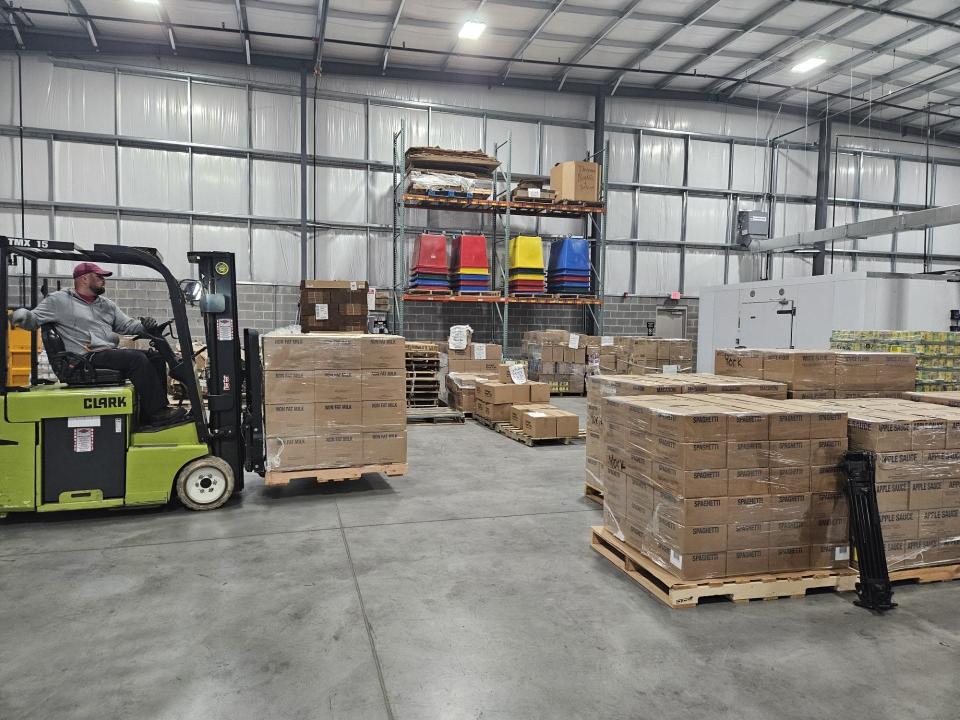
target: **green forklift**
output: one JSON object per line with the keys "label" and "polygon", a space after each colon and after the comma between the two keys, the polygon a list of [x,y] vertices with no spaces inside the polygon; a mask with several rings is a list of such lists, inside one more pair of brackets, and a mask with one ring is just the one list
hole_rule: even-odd
{"label": "green forklift", "polygon": [[[243,331],[244,358],[242,362],[237,316],[235,264],[232,252],[190,252],[187,259],[198,266],[199,280],[176,280],[154,249],[97,244],[92,250],[79,249],[72,243],[0,236],[0,292],[6,316],[9,303],[11,268],[19,268],[21,303],[34,307],[47,286],[38,287],[38,262],[45,260],[105,263],[146,267],[160,274],[168,290],[172,317],[146,337],[154,351],[161,353],[168,376],[184,386],[186,417],[181,423],[159,428],[138,426],[137,398],[132,385],[119,372],[94,368],[83,356],[67,352],[53,323],[37,329],[57,381],[37,379],[37,338],[31,342],[30,385],[21,387],[8,386],[9,320],[0,323],[0,518],[14,512],[44,512],[165,505],[176,495],[184,506],[193,510],[215,510],[243,488],[244,470],[264,475],[262,380],[258,332]],[[209,372],[206,402],[201,394],[186,304],[198,305],[203,321]]]}

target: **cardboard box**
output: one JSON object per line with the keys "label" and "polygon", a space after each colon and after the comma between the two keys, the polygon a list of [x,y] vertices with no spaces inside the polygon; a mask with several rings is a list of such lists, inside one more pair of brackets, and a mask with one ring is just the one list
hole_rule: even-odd
{"label": "cardboard box", "polygon": [[811,493],[801,493],[771,494],[769,503],[771,520],[780,520],[803,519],[810,513],[811,501]]}
{"label": "cardboard box", "polygon": [[810,466],[798,466],[783,468],[770,468],[769,475],[769,494],[809,493],[811,486]]}
{"label": "cardboard box", "polygon": [[475,411],[477,415],[492,422],[509,422],[510,418],[511,404],[492,404],[478,398],[475,402]]}
{"label": "cardboard box", "polygon": [[363,402],[341,402],[315,403],[315,426],[318,432],[327,432],[335,430],[346,432],[358,431],[363,425]]}
{"label": "cardboard box", "polygon": [[556,427],[557,437],[577,437],[580,431],[579,424],[579,415],[558,409],[554,409],[550,411],[556,417]]}
{"label": "cardboard box", "polygon": [[664,488],[676,494],[686,497],[715,497],[727,495],[728,481],[728,471],[716,469],[685,471],[665,462],[654,459],[652,464],[653,480]]}
{"label": "cardboard box", "polygon": [[777,572],[796,571],[808,569],[810,560],[810,550],[809,546],[792,546],[788,547],[771,547],[769,557],[769,572]]}
{"label": "cardboard box", "polygon": [[733,496],[765,495],[770,493],[770,473],[768,468],[740,468],[728,470],[728,495]]}
{"label": "cardboard box", "polygon": [[736,524],[744,524],[749,525],[769,521],[769,496],[764,494],[749,496],[732,496],[728,498],[728,522]]}
{"label": "cardboard box", "polygon": [[402,431],[406,425],[406,405],[405,400],[375,400],[362,402],[362,424],[364,432],[373,431]]}
{"label": "cardboard box", "polygon": [[786,468],[810,465],[811,440],[791,439],[789,440],[774,440],[769,442],[769,464],[771,468]]}
{"label": "cardboard box", "polygon": [[597,202],[599,197],[600,167],[597,163],[585,161],[566,161],[554,165],[550,172],[550,188],[555,194],[558,201],[568,200],[574,201]]}
{"label": "cardboard box", "polygon": [[347,281],[305,280],[301,284],[299,308],[299,322],[304,332],[329,331],[342,331],[365,332],[367,321],[367,282],[358,280]]}
{"label": "cardboard box", "polygon": [[811,423],[810,437],[813,439],[836,438],[842,438],[846,439],[847,435],[848,416],[846,411],[833,411],[822,409],[817,409],[811,413],[810,419]]}
{"label": "cardboard box", "polygon": [[839,466],[811,466],[811,491],[842,491],[845,486],[846,480],[845,474]]}
{"label": "cardboard box", "polygon": [[362,442],[363,446],[362,455],[364,464],[376,464],[405,463],[407,458],[407,436],[405,430],[397,431],[364,432]]}
{"label": "cardboard box", "polygon": [[955,507],[960,506],[960,479],[948,479],[944,481],[943,492],[943,505],[946,507]]}
{"label": "cardboard box", "polygon": [[762,353],[756,350],[738,349],[720,349],[715,351],[715,373],[721,375],[731,375],[739,377],[745,377],[763,379],[763,369],[764,365]]}
{"label": "cardboard box", "polygon": [[686,498],[678,496],[661,489],[655,489],[653,495],[653,506],[656,510],[658,517],[666,518],[677,524],[687,526],[726,525],[728,512],[728,499],[724,497],[694,498]]}
{"label": "cardboard box", "polygon": [[363,437],[361,433],[341,432],[319,433],[316,437],[316,468],[328,468],[353,467],[363,464]]}
{"label": "cardboard box", "polygon": [[891,452],[910,451],[912,447],[912,432],[910,424],[906,422],[899,422],[886,417],[857,412],[855,417],[851,416],[848,421],[848,436],[850,448],[856,450],[871,450],[875,452]]}
{"label": "cardboard box", "polygon": [[315,467],[316,457],[316,438],[311,435],[296,437],[266,437],[266,469],[279,471],[305,469]]}
{"label": "cardboard box", "polygon": [[731,523],[727,527],[727,542],[729,550],[759,548],[769,548],[770,530],[770,523],[766,521],[752,521]]}
{"label": "cardboard box", "polygon": [[917,451],[904,451],[900,452],[876,452],[875,478],[877,483],[882,483],[907,480],[920,480],[923,474],[923,465],[921,459],[921,453]]}
{"label": "cardboard box", "polygon": [[655,518],[651,526],[652,531],[660,541],[668,545],[679,554],[685,554],[701,552],[708,552],[726,549],[726,524],[705,525],[699,526],[684,525],[670,520],[658,514]]}
{"label": "cardboard box", "polygon": [[849,515],[849,506],[845,493],[838,491],[813,491],[811,494],[811,514],[815,517],[819,517],[828,516],[832,517]]}
{"label": "cardboard box", "polygon": [[652,419],[652,430],[655,434],[682,442],[727,440],[727,416],[721,412],[713,412],[705,408],[676,406],[670,409],[658,408],[651,413]]}
{"label": "cardboard box", "polygon": [[315,370],[284,370],[276,371],[272,370],[263,372],[264,380],[264,402],[270,404],[295,403],[313,399],[315,384]]}
{"label": "cardboard box", "polygon": [[263,371],[294,370],[311,370],[316,368],[314,356],[315,346],[309,341],[312,336],[297,334],[276,334],[268,333],[262,337]]}
{"label": "cardboard box", "polygon": [[848,441],[845,436],[836,438],[821,438],[811,440],[810,457],[810,464],[814,466],[836,466],[843,462],[845,456],[848,450]]}
{"label": "cardboard box", "polygon": [[314,398],[316,402],[355,401],[361,401],[363,396],[362,389],[362,371],[358,369],[328,369],[315,371],[314,382],[315,393]]}
{"label": "cardboard box", "polygon": [[927,450],[921,452],[922,474],[924,478],[937,479],[953,479],[960,478],[960,450]]}
{"label": "cardboard box", "polygon": [[390,335],[363,335],[361,341],[361,365],[362,369],[385,368],[400,369],[405,368],[405,340],[402,336]]}
{"label": "cardboard box", "polygon": [[876,495],[879,512],[884,513],[903,510],[909,510],[909,499],[910,481],[899,481],[895,482],[879,482],[875,484]]}
{"label": "cardboard box", "polygon": [[919,515],[917,511],[891,511],[880,513],[882,534],[885,541],[918,539]]}
{"label": "cardboard box", "polygon": [[511,383],[503,383],[478,380],[476,384],[477,395],[478,399],[488,403],[497,405],[502,404],[521,404],[529,402],[529,389],[525,398],[522,389],[524,386]]}
{"label": "cardboard box", "polygon": [[662,566],[681,579],[692,580],[726,576],[726,551],[715,551],[683,554],[678,552],[667,544],[655,539],[645,539],[644,552]]}
{"label": "cardboard box", "polygon": [[783,440],[802,440],[810,438],[811,420],[811,412],[770,412],[769,417],[769,437],[770,441]]}
{"label": "cardboard box", "polygon": [[625,521],[621,526],[623,531],[625,542],[641,552],[645,542],[646,530],[646,522],[639,522],[627,514]]}
{"label": "cardboard box", "polygon": [[311,435],[316,432],[315,415],[315,403],[309,402],[307,403],[269,404],[264,406],[264,422],[266,435],[276,437],[293,437]]}
{"label": "cardboard box", "polygon": [[850,533],[848,515],[816,517],[809,521],[809,536],[811,544],[827,544],[848,543]]}
{"label": "cardboard box", "polygon": [[543,410],[527,410],[522,413],[522,423],[521,427],[524,433],[529,436],[535,438],[550,438],[557,437],[557,432],[556,417]]}
{"label": "cardboard box", "polygon": [[611,507],[605,498],[603,509],[603,523],[604,529],[620,539],[625,541],[625,537],[622,529],[626,524],[626,516],[622,511],[618,511]]}
{"label": "cardboard box", "polygon": [[[331,369],[353,369],[362,367],[361,350],[361,334],[314,334],[299,336],[305,339],[305,349],[310,355],[311,367],[318,370]],[[402,361],[400,367],[403,367]]]}
{"label": "cardboard box", "polygon": [[372,400],[405,399],[405,370],[396,368],[366,369],[361,371],[361,400]]}
{"label": "cardboard box", "polygon": [[919,513],[918,528],[918,537],[922,538],[931,536],[946,537],[955,537],[960,536],[960,508],[939,508],[923,510]]}
{"label": "cardboard box", "polygon": [[813,569],[841,569],[849,567],[851,555],[849,543],[836,543],[834,544],[816,544],[811,546],[810,551],[810,567]]}
{"label": "cardboard box", "polygon": [[755,548],[753,549],[746,549],[728,550],[726,556],[726,574],[730,576],[763,573],[769,572],[769,548]]}
{"label": "cardboard box", "polygon": [[683,470],[695,470],[726,467],[726,443],[721,441],[687,442],[679,442],[670,438],[655,436],[651,454],[662,459]]}
{"label": "cardboard box", "polygon": [[527,385],[529,389],[530,402],[535,403],[544,402],[549,402],[550,398],[550,386],[545,383],[532,381],[528,381]]}
{"label": "cardboard box", "polygon": [[769,456],[770,446],[768,441],[729,441],[727,445],[727,469],[750,468],[765,468],[769,466]]}
{"label": "cardboard box", "polygon": [[908,501],[910,510],[925,510],[941,507],[942,503],[943,480],[920,480],[910,482],[909,500]]}
{"label": "cardboard box", "polygon": [[605,504],[609,504],[619,514],[625,516],[627,509],[627,475],[621,471],[606,467],[604,474],[604,500]]}

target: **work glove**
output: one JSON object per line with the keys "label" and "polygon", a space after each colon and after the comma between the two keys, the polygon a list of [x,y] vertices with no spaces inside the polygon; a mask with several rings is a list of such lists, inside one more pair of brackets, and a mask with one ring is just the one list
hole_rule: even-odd
{"label": "work glove", "polygon": [[157,322],[154,318],[150,317],[140,317],[139,319],[143,328],[145,332],[152,333],[155,331],[158,326]]}
{"label": "work glove", "polygon": [[26,308],[20,308],[13,311],[11,317],[11,325],[16,328],[23,328],[28,330],[32,330],[34,326],[32,315],[30,311]]}

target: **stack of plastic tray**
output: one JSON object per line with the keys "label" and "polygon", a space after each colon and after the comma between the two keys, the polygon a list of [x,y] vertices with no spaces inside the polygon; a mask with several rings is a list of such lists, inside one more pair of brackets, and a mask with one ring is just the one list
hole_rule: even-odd
{"label": "stack of plastic tray", "polygon": [[453,238],[450,272],[450,286],[456,292],[461,293],[482,292],[490,290],[490,275],[487,257],[487,245],[485,235],[460,235]]}
{"label": "stack of plastic tray", "polygon": [[538,236],[525,236],[521,235],[511,239],[509,249],[509,290],[511,294],[543,294],[545,290],[544,278],[545,274],[542,239]]}
{"label": "stack of plastic tray", "polygon": [[410,287],[414,289],[425,290],[450,290],[447,260],[446,235],[441,234],[433,234],[423,233],[416,238],[411,266]]}
{"label": "stack of plastic tray", "polygon": [[548,291],[552,293],[584,295],[590,294],[591,285],[590,280],[590,253],[589,242],[584,238],[569,237],[553,243],[551,249],[548,272]]}

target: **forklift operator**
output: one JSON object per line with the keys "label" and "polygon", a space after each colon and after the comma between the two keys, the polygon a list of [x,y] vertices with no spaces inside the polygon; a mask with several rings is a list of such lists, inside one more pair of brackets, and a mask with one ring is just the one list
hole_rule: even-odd
{"label": "forklift operator", "polygon": [[73,269],[74,288],[56,291],[45,298],[33,309],[21,308],[14,311],[10,320],[13,326],[33,330],[46,323],[54,323],[63,341],[65,350],[85,357],[94,368],[116,370],[131,380],[140,399],[140,421],[146,425],[167,425],[181,421],[186,417],[185,411],[168,407],[165,389],[166,377],[165,363],[160,355],[139,350],[118,348],[119,334],[144,335],[158,328],[156,320],[147,316],[134,320],[121,311],[114,302],[104,297],[105,281],[112,273],[104,270],[94,263],[82,262]]}

